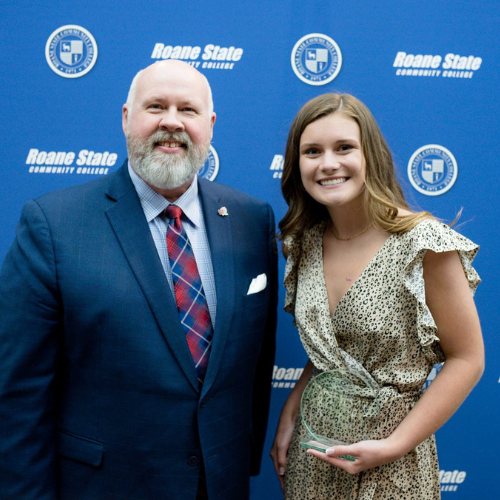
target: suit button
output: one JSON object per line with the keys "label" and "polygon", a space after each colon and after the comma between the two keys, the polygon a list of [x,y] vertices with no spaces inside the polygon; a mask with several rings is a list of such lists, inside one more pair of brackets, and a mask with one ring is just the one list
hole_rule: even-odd
{"label": "suit button", "polygon": [[199,458],[195,456],[191,456],[188,461],[188,465],[192,467],[196,467],[199,466]]}
{"label": "suit button", "polygon": [[200,407],[203,408],[206,406],[209,400],[210,399],[207,399],[203,398],[200,403]]}

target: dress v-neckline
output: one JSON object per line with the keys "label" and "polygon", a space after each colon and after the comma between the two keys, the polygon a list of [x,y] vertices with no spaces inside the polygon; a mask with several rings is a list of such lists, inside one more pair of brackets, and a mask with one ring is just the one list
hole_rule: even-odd
{"label": "dress v-neckline", "polygon": [[330,317],[333,318],[342,303],[348,295],[351,295],[351,291],[365,275],[367,271],[385,248],[388,243],[396,234],[392,234],[387,238],[383,244],[374,255],[357,278],[352,283],[346,292],[342,296],[338,302],[334,310],[330,312],[328,296],[328,290],[326,284],[324,269],[323,244],[322,242],[324,233],[324,227],[323,231],[319,231],[319,235],[321,243],[318,247],[320,248],[320,253],[321,269],[323,270],[322,277],[322,282],[321,282],[324,293],[326,306]]}

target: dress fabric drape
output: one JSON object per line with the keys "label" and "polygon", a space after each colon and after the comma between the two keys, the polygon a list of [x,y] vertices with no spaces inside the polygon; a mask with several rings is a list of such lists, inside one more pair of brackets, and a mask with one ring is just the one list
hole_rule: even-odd
{"label": "dress fabric drape", "polygon": [[[472,295],[480,280],[471,263],[478,250],[477,245],[436,220],[425,220],[407,233],[391,235],[341,300],[334,313],[330,314],[323,269],[322,242],[325,224],[321,223],[306,232],[301,240],[289,238],[284,241],[289,253],[285,273],[285,310],[292,314],[303,344],[314,367],[313,376],[320,372],[337,368],[349,369],[343,351],[362,365],[380,387],[376,397],[360,403],[359,431],[365,434],[365,439],[381,439],[391,434],[419,399],[424,384],[434,364],[446,361],[439,342],[439,332],[425,301],[425,287],[422,263],[428,249],[435,252],[458,251]],[[332,500],[435,500],[440,498],[439,471],[434,435],[397,461],[353,476],[308,454],[299,444],[306,432],[299,413],[289,452],[285,482],[285,499],[290,500],[327,499]],[[317,426],[327,435],[324,422],[317,422]],[[317,413],[323,414],[329,410],[325,408]]]}

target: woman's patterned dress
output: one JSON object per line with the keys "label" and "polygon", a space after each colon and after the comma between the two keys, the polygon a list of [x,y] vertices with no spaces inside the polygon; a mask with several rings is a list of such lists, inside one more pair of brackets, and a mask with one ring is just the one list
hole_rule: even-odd
{"label": "woman's patterned dress", "polygon": [[[320,223],[305,233],[301,241],[289,238],[284,242],[289,251],[284,282],[286,289],[285,310],[293,315],[304,347],[315,368],[314,373],[340,368],[347,368],[343,351],[360,363],[381,387],[375,398],[364,402],[358,410],[362,415],[358,430],[367,440],[388,437],[406,416],[421,395],[422,388],[433,365],[444,361],[436,325],[426,304],[422,263],[427,249],[437,252],[458,251],[472,295],[481,279],[471,265],[478,249],[477,245],[436,220],[425,220],[407,233],[391,235],[340,301],[334,313],[330,315],[323,269],[322,240],[326,223]],[[306,432],[299,414],[289,452],[285,484],[285,499],[290,500],[434,500],[440,498],[438,463],[434,435],[397,461],[353,476],[310,455],[299,444]]]}

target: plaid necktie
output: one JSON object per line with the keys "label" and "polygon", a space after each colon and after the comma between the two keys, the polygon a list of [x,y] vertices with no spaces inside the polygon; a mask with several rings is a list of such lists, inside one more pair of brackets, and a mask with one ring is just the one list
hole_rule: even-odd
{"label": "plaid necktie", "polygon": [[167,230],[167,245],[173,280],[177,306],[182,326],[185,332],[189,348],[191,352],[200,383],[202,383],[207,369],[213,334],[211,319],[206,299],[191,245],[181,222],[182,209],[175,205],[170,205],[164,210],[170,220]]}

